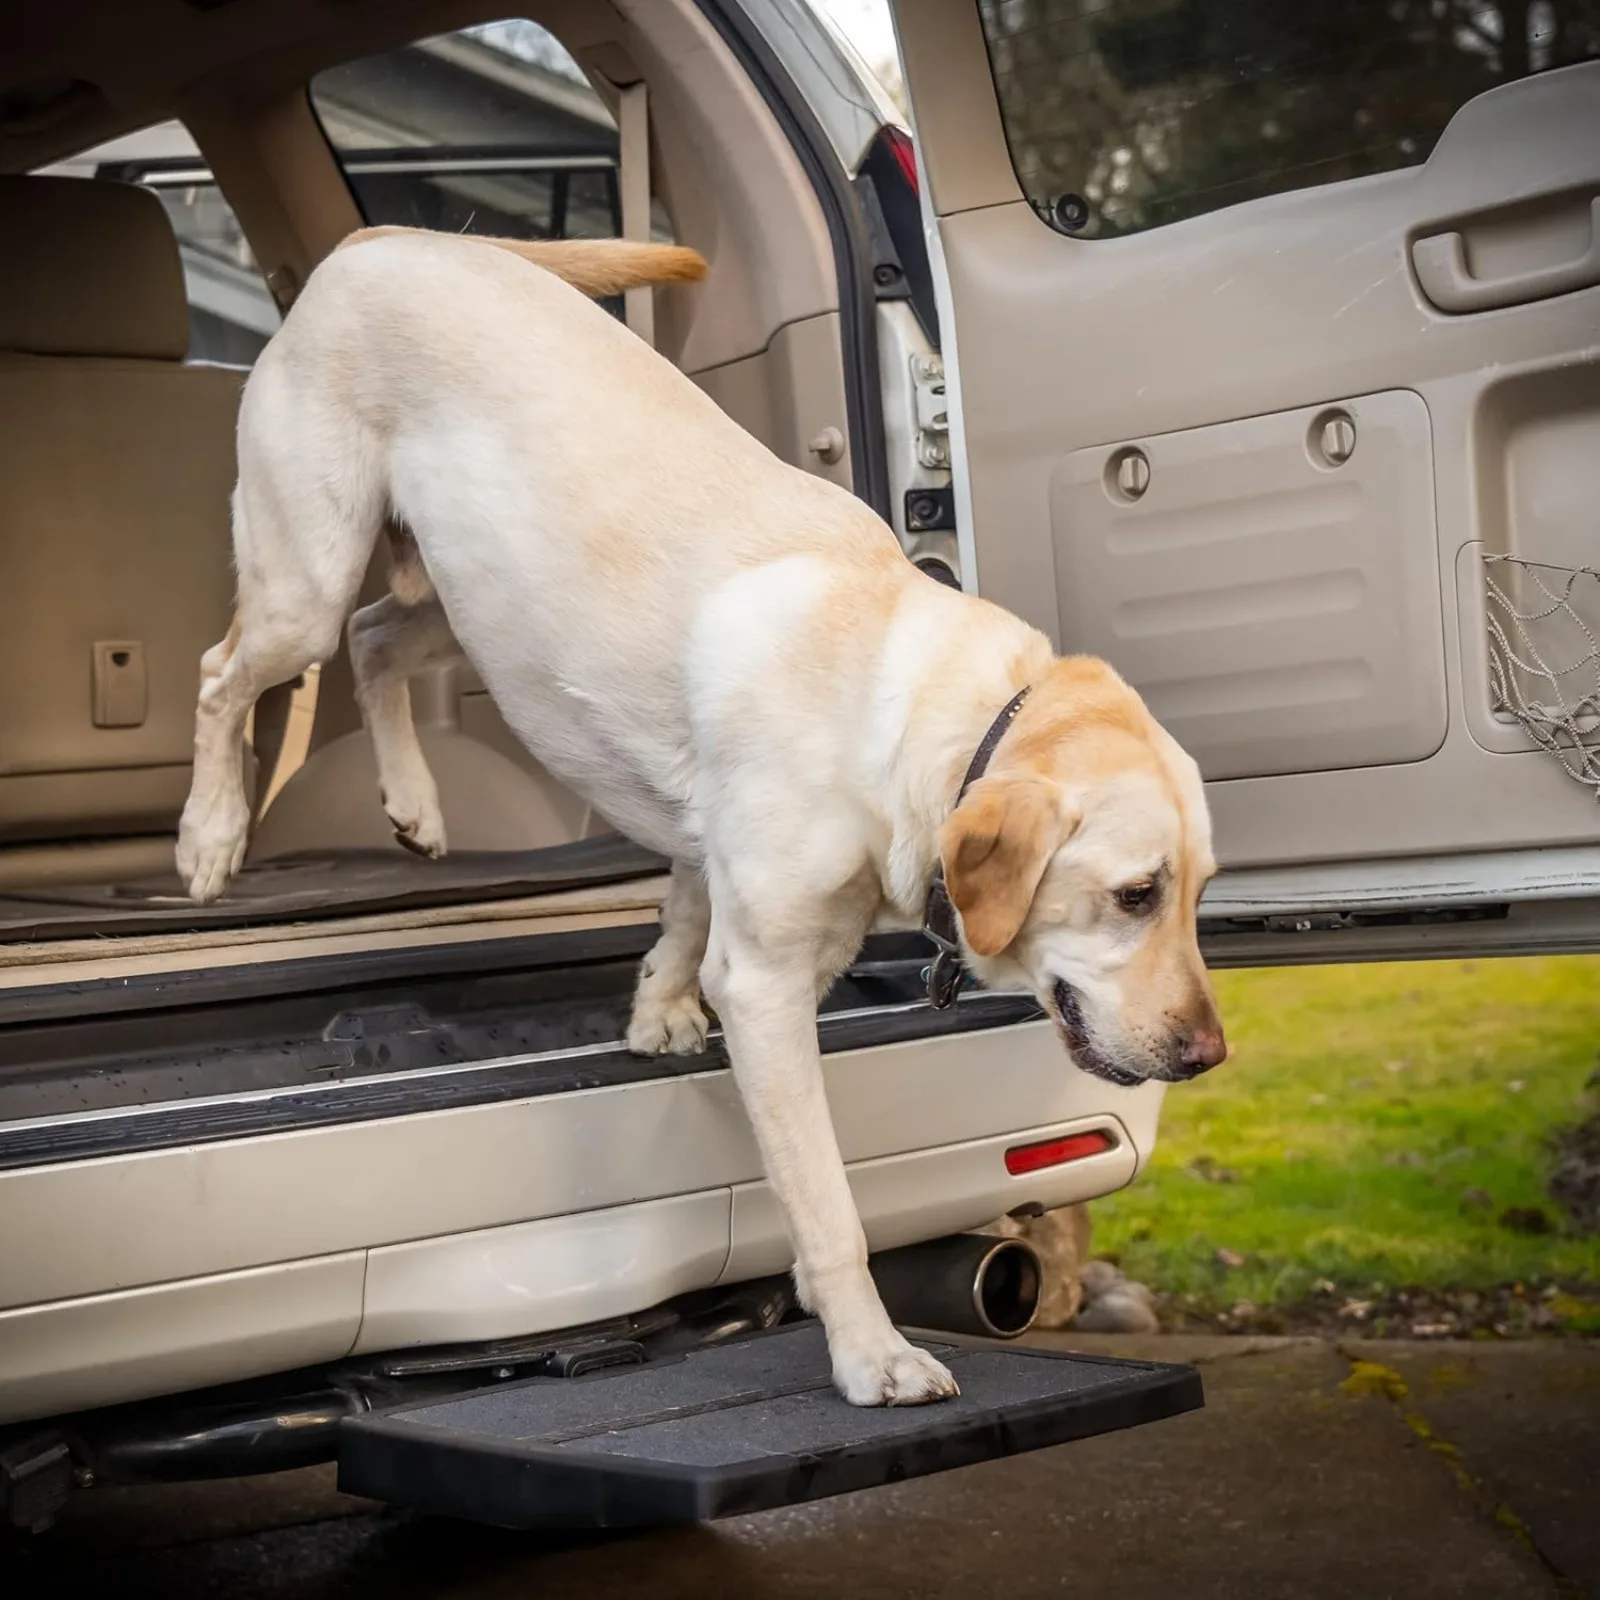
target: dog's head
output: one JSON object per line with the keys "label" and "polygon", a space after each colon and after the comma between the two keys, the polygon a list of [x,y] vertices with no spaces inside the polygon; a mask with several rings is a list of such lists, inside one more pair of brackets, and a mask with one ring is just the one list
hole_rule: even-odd
{"label": "dog's head", "polygon": [[1124,1086],[1147,1080],[1185,1081],[1220,1063],[1227,1053],[1213,993],[1197,944],[1197,900],[1215,869],[1205,794],[1197,766],[1153,719],[1136,693],[1100,661],[1069,657],[1056,662],[1031,691],[982,779],[974,783],[943,828],[940,851],[949,892],[960,918],[962,942],[974,972],[988,984],[1030,986],[1047,1008],[1077,1066]]}

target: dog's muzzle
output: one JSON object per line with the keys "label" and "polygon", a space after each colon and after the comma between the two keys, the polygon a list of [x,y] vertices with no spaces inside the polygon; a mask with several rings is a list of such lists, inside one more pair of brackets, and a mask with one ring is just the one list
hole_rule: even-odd
{"label": "dog's muzzle", "polygon": [[1098,1050],[1090,1036],[1077,993],[1063,981],[1057,980],[1051,991],[1052,1008],[1058,1030],[1075,1064],[1082,1070],[1098,1078],[1122,1087],[1133,1087],[1147,1080],[1114,1063]]}

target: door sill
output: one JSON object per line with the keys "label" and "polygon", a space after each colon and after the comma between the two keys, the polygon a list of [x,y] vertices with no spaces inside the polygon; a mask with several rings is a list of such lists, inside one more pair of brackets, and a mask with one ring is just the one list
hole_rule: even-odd
{"label": "door sill", "polygon": [[1217,967],[1589,952],[1600,949],[1600,845],[1224,871],[1209,887],[1200,906],[1200,939],[1209,964]]}

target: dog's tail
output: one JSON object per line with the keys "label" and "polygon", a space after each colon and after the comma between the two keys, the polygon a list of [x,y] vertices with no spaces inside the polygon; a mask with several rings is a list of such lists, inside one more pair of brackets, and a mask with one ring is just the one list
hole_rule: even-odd
{"label": "dog's tail", "polygon": [[[591,298],[608,297],[629,289],[659,284],[702,281],[707,273],[707,262],[697,251],[686,247],[615,239],[543,241],[467,235],[475,243],[505,250],[551,272]],[[390,225],[359,229],[340,242],[339,249],[374,239],[399,234],[427,234],[431,231]]]}

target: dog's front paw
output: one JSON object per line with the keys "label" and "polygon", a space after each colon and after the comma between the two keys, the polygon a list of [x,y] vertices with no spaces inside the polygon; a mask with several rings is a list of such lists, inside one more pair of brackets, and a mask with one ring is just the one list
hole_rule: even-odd
{"label": "dog's front paw", "polygon": [[934,1357],[912,1346],[903,1336],[891,1329],[887,1338],[874,1349],[839,1351],[834,1355],[833,1370],[835,1384],[848,1403],[859,1406],[905,1406],[926,1404],[958,1395],[960,1390],[953,1375]]}
{"label": "dog's front paw", "polygon": [[696,993],[661,998],[652,997],[641,993],[636,1000],[627,1036],[627,1048],[634,1054],[648,1056],[665,1054],[684,1055],[700,1054],[705,1050],[709,1023]]}

